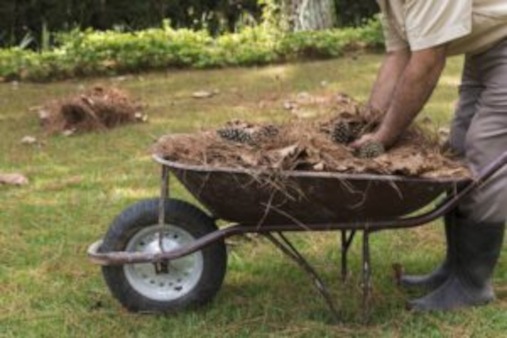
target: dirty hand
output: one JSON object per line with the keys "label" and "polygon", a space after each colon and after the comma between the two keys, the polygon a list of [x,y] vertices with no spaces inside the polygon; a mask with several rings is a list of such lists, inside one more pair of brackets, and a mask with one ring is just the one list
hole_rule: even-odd
{"label": "dirty hand", "polygon": [[369,133],[363,135],[358,139],[349,144],[352,148],[357,150],[370,143],[383,143],[378,137],[375,133]]}
{"label": "dirty hand", "polygon": [[348,145],[355,149],[359,149],[369,143],[378,144],[382,145],[386,150],[392,147],[401,134],[402,132],[391,127],[387,125],[382,124],[375,132],[362,135],[362,136],[350,144]]}
{"label": "dirty hand", "polygon": [[356,154],[355,155],[359,158],[367,159],[374,158],[381,155],[385,153],[385,149],[384,145],[375,134],[365,134],[359,139],[352,143],[351,145],[354,149]]}

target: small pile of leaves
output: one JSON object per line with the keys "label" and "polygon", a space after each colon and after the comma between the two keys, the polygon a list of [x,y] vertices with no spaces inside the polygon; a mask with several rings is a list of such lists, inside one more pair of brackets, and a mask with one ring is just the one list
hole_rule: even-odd
{"label": "small pile of leaves", "polygon": [[281,125],[265,124],[255,124],[239,121],[232,121],[217,130],[213,130],[192,134],[177,134],[164,136],[152,147],[154,153],[167,159],[187,164],[201,165],[213,167],[244,168],[267,170],[291,170],[324,171],[346,173],[357,173],[388,174],[418,177],[469,177],[470,173],[460,162],[454,161],[442,153],[437,137],[420,127],[413,126],[403,134],[397,144],[386,152],[381,151],[372,156],[364,156],[348,146],[349,141],[375,129],[380,121],[379,114],[356,102],[341,95],[331,116],[319,117],[310,120],[295,119]]}
{"label": "small pile of leaves", "polygon": [[126,91],[115,88],[96,86],[77,95],[57,100],[53,100],[41,107],[37,107],[40,123],[44,130],[50,134],[61,133],[68,135],[70,134],[88,132],[98,130],[106,130],[129,123],[147,122],[147,116],[143,112],[143,105],[138,101],[133,99]]}

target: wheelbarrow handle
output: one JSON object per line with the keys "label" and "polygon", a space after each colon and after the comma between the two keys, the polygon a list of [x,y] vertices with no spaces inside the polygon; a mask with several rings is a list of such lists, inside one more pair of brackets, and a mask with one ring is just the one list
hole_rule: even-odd
{"label": "wheelbarrow handle", "polygon": [[478,175],[455,196],[451,200],[452,202],[449,208],[450,209],[456,206],[463,197],[467,195],[474,190],[480,188],[487,180],[493,176],[502,169],[507,166],[507,150],[502,155],[495,160],[480,171]]}
{"label": "wheelbarrow handle", "polygon": [[480,180],[482,184],[483,183],[498,171],[507,165],[507,149],[501,156],[487,166],[480,172],[478,177],[477,180]]}
{"label": "wheelbarrow handle", "polygon": [[501,156],[488,165],[475,177],[468,184],[463,187],[455,194],[450,195],[446,198],[437,206],[433,209],[421,215],[401,219],[388,225],[388,222],[375,222],[374,231],[389,229],[395,229],[413,227],[428,223],[446,214],[456,207],[463,199],[465,197],[485,183],[490,178],[503,168],[507,166],[507,150]]}

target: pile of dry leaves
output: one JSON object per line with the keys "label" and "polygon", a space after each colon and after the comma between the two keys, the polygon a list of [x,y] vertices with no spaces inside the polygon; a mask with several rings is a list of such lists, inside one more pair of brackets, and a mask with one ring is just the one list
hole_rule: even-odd
{"label": "pile of dry leaves", "polygon": [[45,131],[51,134],[58,133],[62,133],[67,134],[87,132],[95,130],[107,130],[128,123],[145,122],[147,117],[143,112],[143,105],[138,101],[133,99],[126,91],[115,88],[96,86],[80,94],[66,98],[57,100],[53,100],[41,107],[37,107],[40,122]]}
{"label": "pile of dry leaves", "polygon": [[229,122],[224,128],[193,134],[177,134],[163,136],[153,147],[153,152],[169,160],[190,164],[217,167],[242,168],[251,168],[267,170],[301,170],[355,173],[392,174],[398,175],[424,177],[469,177],[470,173],[462,164],[449,158],[441,152],[437,135],[415,126],[411,128],[402,136],[397,144],[387,152],[374,158],[361,158],[345,143],[337,143],[333,133],[333,127],[345,121],[362,122],[363,132],[367,132],[376,127],[379,115],[370,111],[364,106],[343,95],[335,96],[331,115],[309,119],[296,119],[282,125],[258,125],[237,121]]}

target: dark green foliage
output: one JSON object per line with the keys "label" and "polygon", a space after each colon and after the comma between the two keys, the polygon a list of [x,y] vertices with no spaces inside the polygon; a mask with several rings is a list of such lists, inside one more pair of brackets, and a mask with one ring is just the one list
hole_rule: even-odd
{"label": "dark green foliage", "polygon": [[[18,0],[14,1],[2,0],[0,4],[0,46],[23,46],[38,50],[43,47],[44,33],[68,31],[75,28],[83,29],[92,28],[98,30],[118,29],[124,31],[135,31],[159,26],[162,20],[169,19],[173,28],[205,29],[213,36],[225,32],[233,32],[246,23],[253,22],[260,23],[261,17],[274,23],[280,22],[278,7],[283,0],[128,0]],[[361,25],[379,11],[375,1],[336,0],[335,7],[340,27]]]}
{"label": "dark green foliage", "polygon": [[368,20],[374,17],[379,11],[377,1],[369,0],[370,1],[347,0],[335,0],[335,6],[337,13],[338,22],[338,26],[354,26],[356,27],[364,24]]}
{"label": "dark green foliage", "polygon": [[33,49],[40,49],[44,27],[50,32],[68,31],[74,28],[84,29],[93,28],[98,30],[117,29],[125,31],[139,30],[159,26],[163,19],[169,19],[173,28],[206,29],[213,35],[226,31],[234,31],[245,15],[259,21],[261,10],[256,0],[149,0],[132,0],[128,1],[120,0],[30,0],[8,1],[0,1],[0,46],[16,46],[22,42]]}

